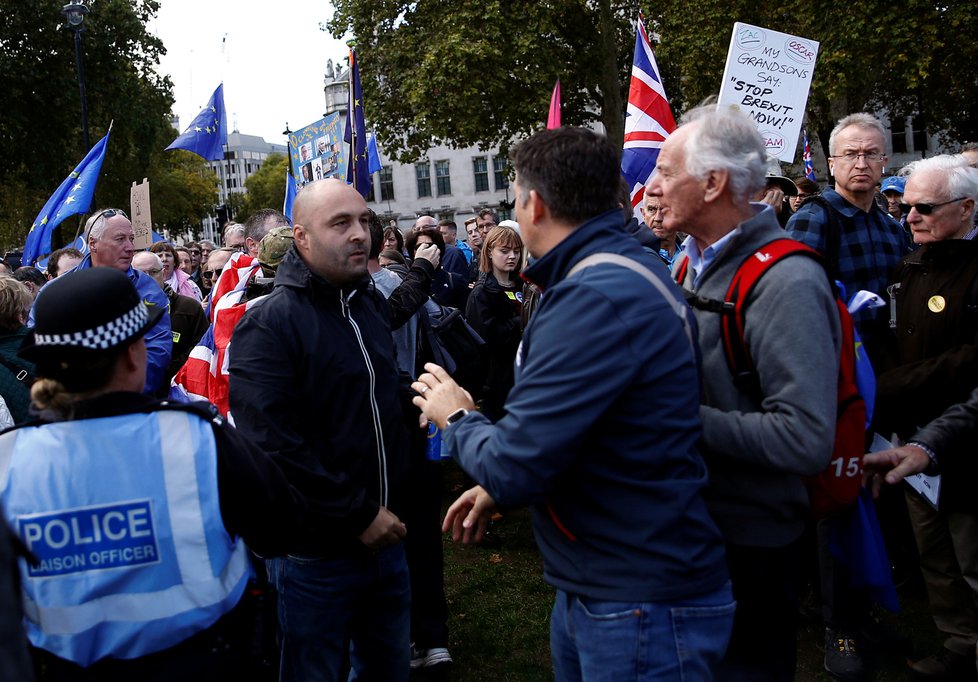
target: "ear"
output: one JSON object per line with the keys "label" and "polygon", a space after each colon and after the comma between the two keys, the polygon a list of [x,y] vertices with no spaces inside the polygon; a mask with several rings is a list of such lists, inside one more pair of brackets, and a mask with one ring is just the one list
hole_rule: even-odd
{"label": "ear", "polygon": [[301,250],[308,250],[308,236],[303,225],[300,223],[295,223],[293,226],[293,235],[296,246]]}
{"label": "ear", "polygon": [[729,172],[725,170],[710,170],[704,182],[704,202],[710,203],[718,200],[724,193],[729,185]]}
{"label": "ear", "polygon": [[543,221],[551,213],[548,207],[536,190],[530,190],[528,199],[529,209],[532,223],[537,224]]}

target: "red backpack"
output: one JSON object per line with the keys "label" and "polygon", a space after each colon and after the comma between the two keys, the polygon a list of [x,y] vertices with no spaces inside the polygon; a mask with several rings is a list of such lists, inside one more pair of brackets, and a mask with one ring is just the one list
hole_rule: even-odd
{"label": "red backpack", "polygon": [[[865,449],[865,431],[866,405],[856,385],[856,360],[854,326],[846,306],[837,293],[836,304],[841,324],[842,338],[838,376],[837,407],[834,447],[829,466],[820,474],[806,478],[812,516],[822,518],[847,510],[856,499],[861,486],[863,453]],[[823,259],[817,251],[795,240],[784,238],[775,240],[760,248],[743,261],[734,275],[722,302],[706,299],[687,293],[687,301],[695,308],[721,314],[721,331],[725,355],[736,385],[758,401],[762,398],[757,374],[744,338],[744,326],[746,303],[754,287],[771,266],[790,256],[801,255],[813,258],[822,263]],[[683,259],[675,274],[676,281],[682,284],[687,276],[688,259]]]}

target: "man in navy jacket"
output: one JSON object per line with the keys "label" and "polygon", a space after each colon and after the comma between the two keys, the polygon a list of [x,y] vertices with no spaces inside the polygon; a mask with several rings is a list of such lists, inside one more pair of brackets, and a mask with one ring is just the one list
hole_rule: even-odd
{"label": "man in navy jacket", "polygon": [[[557,679],[709,679],[726,646],[734,611],[720,534],[705,505],[706,468],[695,446],[700,433],[698,375],[692,316],[654,258],[625,232],[618,198],[619,174],[617,154],[605,138],[585,129],[567,127],[538,133],[518,146],[511,155],[516,172],[516,213],[526,247],[536,260],[524,275],[545,291],[517,353],[515,379],[502,419],[495,425],[474,409],[471,397],[451,380],[442,368],[432,364],[413,386],[421,395],[413,400],[440,429],[453,456],[480,486],[466,492],[451,508],[444,524],[458,537],[479,539],[492,508],[532,505],[535,534],[544,559],[546,580],[558,589],[551,625],[552,658]],[[689,616],[676,621],[672,615],[681,611]]]}

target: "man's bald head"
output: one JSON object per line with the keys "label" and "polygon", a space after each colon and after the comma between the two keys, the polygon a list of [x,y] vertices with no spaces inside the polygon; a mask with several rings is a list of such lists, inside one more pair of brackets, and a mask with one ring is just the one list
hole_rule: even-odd
{"label": "man's bald head", "polygon": [[162,287],[163,281],[163,265],[161,260],[157,254],[149,251],[140,251],[133,256],[132,263],[132,267],[150,276]]}
{"label": "man's bald head", "polygon": [[370,244],[369,227],[369,210],[363,197],[351,186],[340,180],[329,179],[314,182],[304,187],[297,196],[293,209],[295,247],[302,259],[311,270],[335,285],[342,286],[360,279],[366,275],[366,262]]}

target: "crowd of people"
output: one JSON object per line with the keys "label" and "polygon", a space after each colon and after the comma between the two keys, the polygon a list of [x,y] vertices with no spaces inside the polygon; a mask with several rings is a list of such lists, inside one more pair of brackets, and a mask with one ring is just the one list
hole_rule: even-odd
{"label": "crowd of people", "polygon": [[[422,214],[408,230],[384,224],[354,189],[337,179],[311,182],[296,195],[292,219],[271,208],[224,227],[223,244],[159,242],[137,253],[126,212],[111,207],[92,214],[85,226],[86,253],[61,248],[41,268],[19,268],[0,278],[0,398],[0,506],[12,532],[0,534],[0,551],[21,560],[0,562],[3,679],[92,680],[210,679],[268,671],[281,680],[406,680],[411,670],[452,664],[442,550],[443,532],[463,542],[484,542],[500,512],[530,506],[546,581],[557,590],[550,625],[551,659],[557,680],[793,680],[796,668],[800,591],[813,589],[825,628],[824,668],[840,680],[864,679],[867,646],[898,649],[907,643],[880,625],[864,575],[837,550],[837,534],[869,499],[868,494],[816,519],[811,479],[832,468],[883,495],[879,520],[888,539],[908,524],[942,649],[908,664],[918,679],[974,680],[978,647],[978,509],[969,493],[978,416],[978,254],[971,254],[978,201],[978,147],[924,159],[886,177],[885,128],[861,112],[840,119],[828,142],[833,187],[781,175],[751,120],[736,110],[706,106],[689,111],[661,149],[637,219],[621,179],[617,152],[603,136],[566,126],[535,134],[512,149],[516,220],[501,220],[488,208],[463,224]],[[838,455],[840,367],[848,352],[874,371],[876,384],[860,384],[866,440],[884,444],[855,464]],[[458,462],[472,484],[442,515],[444,457]]]}

